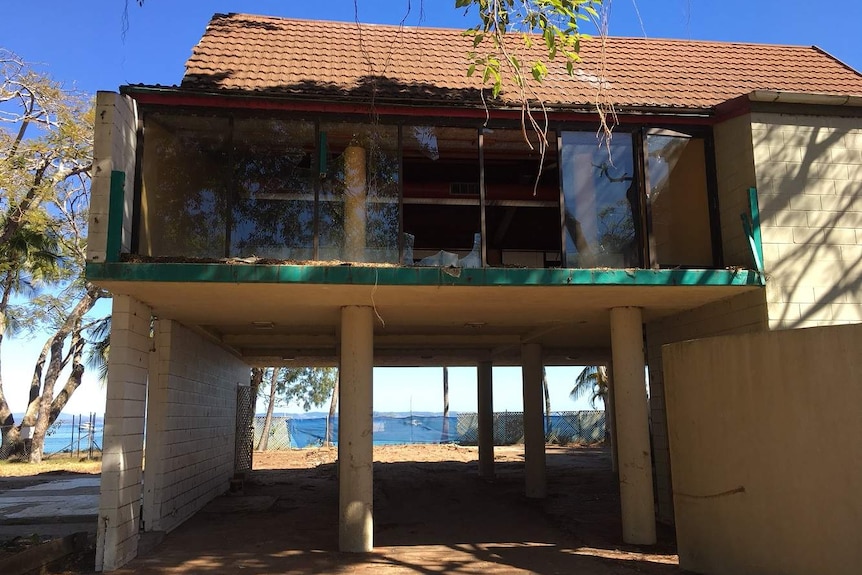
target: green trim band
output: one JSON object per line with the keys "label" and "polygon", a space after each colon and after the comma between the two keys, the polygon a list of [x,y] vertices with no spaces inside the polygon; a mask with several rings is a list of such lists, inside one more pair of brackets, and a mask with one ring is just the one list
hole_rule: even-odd
{"label": "green trim band", "polygon": [[757,271],[743,269],[673,269],[661,270],[639,269],[538,269],[492,268],[460,270],[460,275],[455,276],[440,268],[289,265],[163,263],[107,263],[87,262],[86,275],[89,280],[153,282],[318,284],[341,285],[434,286],[557,286],[580,285],[629,286],[763,286],[762,277]]}
{"label": "green trim band", "polygon": [[107,231],[105,262],[118,262],[121,253],[124,210],[125,200],[125,172],[116,170],[111,171],[109,204],[109,213]]}
{"label": "green trim band", "polygon": [[751,222],[751,236],[754,243],[754,247],[756,251],[757,261],[756,263],[758,271],[762,273],[765,265],[764,259],[761,229],[761,222],[757,192],[757,188],[751,187],[749,190],[749,198]]}

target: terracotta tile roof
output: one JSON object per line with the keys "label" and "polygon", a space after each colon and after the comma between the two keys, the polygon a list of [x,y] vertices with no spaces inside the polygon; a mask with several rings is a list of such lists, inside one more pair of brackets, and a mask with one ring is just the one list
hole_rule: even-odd
{"label": "terracotta tile roof", "polygon": [[[299,96],[370,99],[372,92],[378,101],[444,102],[457,101],[464,105],[479,105],[480,79],[466,77],[467,57],[472,41],[461,34],[461,30],[391,26],[288,19],[240,14],[215,15],[186,65],[182,88],[211,91],[240,91]],[[658,107],[711,108],[725,101],[758,90],[768,90],[825,94],[862,95],[862,75],[816,47],[626,38],[606,38],[604,73],[601,72],[600,39],[583,40],[574,79],[566,74],[562,57],[555,61],[546,80],[535,88],[537,95],[554,108],[589,106],[595,101],[598,84],[603,80],[606,95],[617,107]],[[514,91],[510,85],[501,96],[511,103]]]}

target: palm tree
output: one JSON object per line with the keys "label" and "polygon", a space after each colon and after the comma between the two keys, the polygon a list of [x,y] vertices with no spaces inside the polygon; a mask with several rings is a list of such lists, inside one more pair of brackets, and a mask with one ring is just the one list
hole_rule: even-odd
{"label": "palm tree", "polygon": [[608,386],[609,380],[606,366],[585,366],[575,380],[575,385],[570,393],[570,397],[574,400],[589,396],[590,400],[590,404],[595,410],[596,406],[596,400],[601,400],[604,408],[608,410]]}

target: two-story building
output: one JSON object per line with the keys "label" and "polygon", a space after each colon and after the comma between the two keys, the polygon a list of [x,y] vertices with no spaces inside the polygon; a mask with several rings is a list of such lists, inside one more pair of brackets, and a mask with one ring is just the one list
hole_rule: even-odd
{"label": "two-story building", "polygon": [[[139,531],[170,531],[226,488],[233,473],[237,388],[249,380],[249,366],[298,365],[340,367],[340,548],[355,553],[372,549],[372,369],[376,366],[477,366],[482,474],[493,474],[491,367],[518,364],[523,371],[527,497],[545,495],[542,365],[611,364],[624,538],[629,543],[653,544],[656,518],[671,522],[673,511],[660,347],[666,343],[710,335],[862,321],[862,75],[815,47],[615,38],[582,42],[582,58],[570,78],[562,61],[552,62],[547,80],[535,86],[533,114],[547,129],[546,149],[522,122],[522,103],[511,88],[493,100],[478,78],[465,74],[472,40],[455,30],[306,21],[234,14],[214,16],[189,60],[180,86],[130,86],[99,94],[87,277],[114,294],[97,562],[108,571],[136,556]],[[610,140],[597,135],[600,112],[616,122]],[[146,475],[142,474],[146,418]]]}

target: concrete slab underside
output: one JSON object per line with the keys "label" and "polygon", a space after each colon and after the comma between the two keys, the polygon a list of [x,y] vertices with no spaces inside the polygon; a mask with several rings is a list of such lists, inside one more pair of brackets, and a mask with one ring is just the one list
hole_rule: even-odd
{"label": "concrete slab underside", "polygon": [[[295,365],[335,365],[340,309],[344,306],[371,306],[375,311],[375,365],[475,365],[477,361],[492,360],[497,365],[520,365],[520,344],[526,342],[541,344],[546,365],[578,365],[608,361],[610,344],[609,309],[626,305],[643,308],[645,323],[762,287],[743,285],[691,285],[635,286],[581,285],[559,286],[466,286],[338,285],[259,283],[103,281],[99,284],[115,293],[128,294],[152,307],[155,314],[196,328],[252,364],[279,365],[287,358]],[[272,326],[262,328],[252,322],[271,322]]]}
{"label": "concrete slab underside", "polygon": [[371,574],[462,573],[541,574],[571,573],[621,575],[640,573],[662,575],[679,574],[671,533],[665,533],[658,546],[646,551],[621,543],[618,488],[610,470],[608,450],[597,448],[570,450],[554,447],[549,448],[549,500],[544,503],[529,501],[523,497],[523,464],[512,458],[497,464],[497,481],[488,484],[477,477],[476,462],[426,462],[406,461],[375,464],[375,549],[369,554],[339,553],[336,520],[338,516],[338,493],[334,462],[312,468],[253,472],[246,484],[246,493],[252,496],[265,494],[278,498],[271,510],[259,513],[199,514],[173,532],[151,553],[136,559],[116,573],[151,575],[197,573],[348,573]]}

